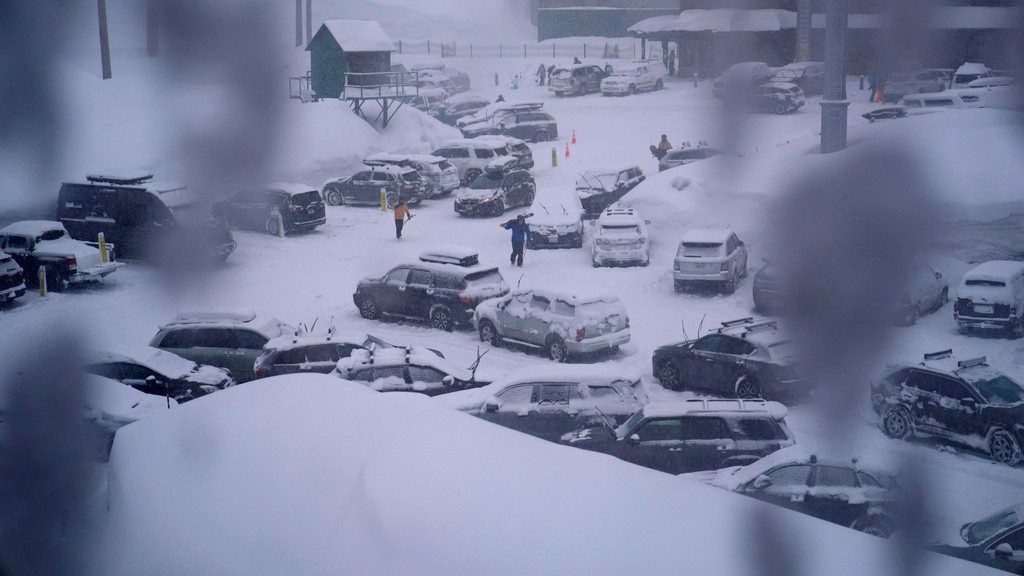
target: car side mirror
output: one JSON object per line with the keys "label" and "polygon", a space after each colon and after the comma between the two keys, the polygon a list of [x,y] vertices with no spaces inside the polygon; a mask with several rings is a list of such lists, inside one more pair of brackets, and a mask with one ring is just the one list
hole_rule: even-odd
{"label": "car side mirror", "polygon": [[492,397],[487,399],[484,403],[483,407],[485,412],[492,413],[497,412],[500,406],[498,401],[496,397]]}
{"label": "car side mirror", "polygon": [[639,444],[640,442],[640,436],[637,434],[632,434],[629,438],[630,443],[633,444]]}
{"label": "car side mirror", "polygon": [[151,376],[146,377],[145,382],[149,385],[156,385],[160,383],[158,380],[154,375],[149,375]]}
{"label": "car side mirror", "polygon": [[1009,543],[1004,542],[995,547],[994,553],[997,557],[1004,558],[1009,558],[1013,556],[1014,550]]}
{"label": "car side mirror", "polygon": [[766,489],[772,485],[772,481],[768,476],[764,475],[759,475],[754,481],[751,485],[753,489],[758,491],[762,491]]}
{"label": "car side mirror", "polygon": [[451,386],[455,384],[455,379],[453,376],[449,375],[445,376],[442,380],[442,384],[446,385],[447,386]]}

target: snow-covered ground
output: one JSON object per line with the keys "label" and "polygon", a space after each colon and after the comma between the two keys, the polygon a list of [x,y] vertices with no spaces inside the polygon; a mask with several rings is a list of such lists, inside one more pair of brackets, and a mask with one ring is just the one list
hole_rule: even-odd
{"label": "snow-covered ground", "polygon": [[[674,144],[725,141],[718,102],[711,97],[710,85],[672,79],[664,91],[621,98],[557,98],[532,84],[531,72],[552,59],[472,59],[446,61],[470,74],[477,93],[509,99],[539,99],[559,123],[560,142],[533,145],[538,198],[573,186],[579,170],[636,163],[649,179],[623,199],[651,219],[652,259],[649,268],[591,268],[589,250],[528,251],[524,269],[508,266],[509,239],[496,218],[468,219],[456,216],[450,199],[428,201],[416,209],[399,242],[395,240],[391,214],[368,208],[328,207],[328,223],[314,232],[284,239],[235,230],[238,248],[223,268],[195,277],[173,278],[135,261],[99,287],[41,297],[30,293],[0,313],[0,357],[18,353],[23,333],[59,323],[77,325],[95,346],[147,343],[160,325],[182,308],[247,307],[292,323],[333,322],[345,331],[372,332],[390,341],[429,346],[468,366],[482,345],[472,332],[442,333],[420,325],[372,322],[361,319],[350,298],[358,280],[414,258],[425,248],[439,244],[463,244],[479,251],[482,262],[497,264],[509,282],[568,289],[578,285],[595,286],[618,295],[630,313],[632,341],[607,362],[643,371],[650,396],[661,399],[680,396],[660,388],[650,376],[650,355],[657,346],[683,339],[683,325],[692,336],[703,319],[704,327],[752,314],[751,280],[746,278],[734,295],[674,293],[671,269],[681,233],[692,227],[732,226],[750,248],[751,274],[766,254],[768,211],[793,177],[838,160],[808,154],[818,142],[819,110],[815,97],[797,114],[784,116],[749,114],[738,158],[707,161],[660,174],[647,148],[664,132]],[[108,85],[99,82],[90,68],[68,63],[76,88],[66,133],[75,152],[52,181],[40,185],[55,197],[59,180],[117,162],[154,170],[160,179],[184,178],[190,172],[179,164],[162,110],[199,110],[207,119],[229,106],[215,81],[164,94],[151,60],[128,50],[118,55],[122,72]],[[955,214],[1001,218],[1024,204],[1019,188],[1024,169],[1016,139],[1023,115],[997,110],[959,110],[870,125],[858,115],[872,107],[851,77],[850,138],[855,145],[884,140],[916,148],[929,158],[935,194]],[[363,155],[376,151],[424,151],[457,133],[412,110],[402,110],[391,129],[380,135],[338,102],[307,104],[287,100],[282,106],[280,154],[266,176],[316,185],[354,171]],[[903,451],[929,473],[936,520],[957,523],[978,518],[1021,499],[1024,471],[991,463],[985,455],[959,449],[944,451],[930,443],[889,441],[875,425],[866,412],[846,435],[863,453]],[[900,329],[885,360],[915,361],[922,353],[952,347],[961,356],[987,355],[992,365],[1024,381],[1022,342],[957,335],[949,305],[910,328]],[[812,405],[793,406],[788,421],[798,440],[822,436],[831,426],[818,418]],[[498,372],[548,363],[542,358],[515,350],[492,349],[483,360],[488,370]],[[951,290],[970,265],[942,249],[929,262],[951,278]],[[281,73],[283,100],[286,76],[305,72],[304,54],[296,52]],[[119,121],[136,127],[112,143],[102,138],[111,124]],[[680,480],[680,493],[692,490],[695,499],[705,492]],[[508,83],[518,72],[526,85],[513,90]],[[574,131],[577,141],[565,159],[565,144]],[[427,58],[405,56],[399,60],[411,65]],[[558,157],[558,167],[551,167],[552,147]],[[202,181],[187,184],[204,193]],[[0,362],[0,379],[9,361]]]}

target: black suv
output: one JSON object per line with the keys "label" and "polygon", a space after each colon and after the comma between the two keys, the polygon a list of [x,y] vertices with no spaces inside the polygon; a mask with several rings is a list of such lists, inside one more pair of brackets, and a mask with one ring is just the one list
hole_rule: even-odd
{"label": "black suv", "polygon": [[810,385],[794,366],[792,346],[785,338],[774,321],[754,323],[751,317],[722,323],[719,329],[698,339],[664,346],[655,350],[653,357],[653,372],[664,387],[671,389],[701,390],[745,398],[779,398],[803,395]]}
{"label": "black suv", "polygon": [[278,235],[311,230],[326,223],[325,206],[319,192],[307,186],[287,183],[274,183],[262,187],[239,192],[213,206],[212,212],[214,216],[236,227],[259,231],[264,230],[273,235]]}
{"label": "black suv", "polygon": [[609,454],[635,464],[673,474],[680,474],[749,464],[781,448],[793,445],[795,441],[785,424],[786,408],[775,402],[732,400],[690,400],[683,402],[649,403],[616,428],[610,425],[585,428],[563,436],[561,442],[568,445]]}
{"label": "black suv", "polygon": [[506,161],[488,165],[484,173],[456,193],[454,208],[459,215],[468,216],[493,216],[502,214],[509,208],[529,206],[535,198],[536,188],[534,180],[527,170],[516,168],[514,158]]}
{"label": "black suv", "polygon": [[400,196],[411,205],[417,205],[431,194],[431,184],[415,169],[402,166],[384,165],[382,166],[371,166],[354,174],[350,177],[331,181],[324,185],[323,196],[333,205],[348,205],[379,206],[381,202],[381,190],[384,190],[389,204],[393,206]]}
{"label": "black suv", "polygon": [[59,191],[56,216],[73,239],[95,243],[99,232],[104,232],[106,241],[116,245],[120,256],[126,258],[153,258],[168,257],[176,259],[182,254],[208,255],[208,259],[223,261],[234,251],[235,243],[228,228],[221,222],[211,219],[198,208],[198,202],[183,185],[153,182],[150,174],[124,176],[90,175],[82,182],[64,182]]}
{"label": "black suv", "polygon": [[509,288],[497,268],[479,265],[477,254],[468,252],[435,251],[421,254],[419,263],[398,265],[380,277],[360,280],[352,299],[363,317],[369,319],[392,317],[429,321],[433,328],[450,331],[460,326],[470,326],[476,305],[482,300],[508,294]]}
{"label": "black suv", "polygon": [[924,355],[924,361],[914,366],[897,366],[886,372],[879,382],[873,383],[872,406],[881,417],[881,428],[888,437],[903,439],[912,436],[934,436],[987,451],[993,460],[1015,467],[1024,461],[1024,388],[1007,376],[989,366],[985,357],[959,361],[954,358],[952,349]]}

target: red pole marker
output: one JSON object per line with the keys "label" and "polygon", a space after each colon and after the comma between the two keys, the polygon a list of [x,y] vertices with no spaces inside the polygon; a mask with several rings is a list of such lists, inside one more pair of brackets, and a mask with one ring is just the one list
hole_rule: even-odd
{"label": "red pole marker", "polygon": [[569,158],[570,156],[570,152],[569,145],[567,142],[565,149],[564,156],[565,158]]}
{"label": "red pole marker", "polygon": [[575,131],[574,129],[572,132],[571,142],[572,144],[576,144],[577,142]]}

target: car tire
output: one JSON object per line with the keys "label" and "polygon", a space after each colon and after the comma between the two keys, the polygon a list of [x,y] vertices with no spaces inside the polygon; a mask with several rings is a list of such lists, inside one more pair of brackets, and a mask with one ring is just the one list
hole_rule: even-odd
{"label": "car tire", "polygon": [[480,322],[479,335],[481,342],[485,342],[494,347],[499,347],[501,344],[501,338],[496,328],[493,323],[487,320],[485,320]]}
{"label": "car tire", "polygon": [[1013,340],[1020,339],[1024,334],[1024,322],[1019,318],[1015,318],[1008,323],[1006,329],[1007,338]]}
{"label": "car tire", "polygon": [[498,200],[493,202],[493,216],[499,216],[505,212],[506,208],[503,200]]}
{"label": "car tire", "polygon": [[449,332],[453,331],[455,326],[451,310],[444,306],[436,306],[430,313],[430,323],[433,328]]}
{"label": "car tire", "polygon": [[857,520],[851,526],[852,529],[883,539],[888,539],[894,531],[891,522],[887,519],[878,515],[872,515]]}
{"label": "car tire", "polygon": [[627,95],[633,95],[636,93],[636,89],[635,85],[630,84],[632,85],[629,85],[627,91]]}
{"label": "car tire", "polygon": [[366,319],[377,320],[382,316],[380,307],[374,298],[364,298],[359,305],[359,311],[361,316]]}
{"label": "car tire", "polygon": [[664,88],[664,84],[662,80],[658,79],[655,84],[655,90],[661,90]]}
{"label": "car tire", "polygon": [[738,378],[734,387],[735,397],[745,399],[754,399],[763,398],[763,393],[760,385],[756,378],[750,375],[743,375]]}
{"label": "car tire", "polygon": [[889,437],[898,440],[902,440],[910,437],[913,433],[913,421],[908,411],[901,406],[891,408],[882,416],[881,425],[883,433]]}
{"label": "car tire", "polygon": [[548,134],[546,130],[540,129],[535,132],[533,136],[533,143],[539,143],[548,140]]}
{"label": "car tire", "polygon": [[682,281],[677,281],[674,281],[674,291],[677,293],[681,293],[685,291],[686,291],[686,284]]}
{"label": "car tire", "polygon": [[995,461],[1013,467],[1020,465],[1024,459],[1024,454],[1018,441],[1009,431],[1003,430],[998,430],[991,435],[988,448],[991,458]]}
{"label": "car tire", "polygon": [[482,174],[482,171],[478,169],[473,168],[469,169],[465,172],[465,183],[469,184],[472,182]]}
{"label": "car tire", "polygon": [[737,273],[734,272],[732,276],[725,284],[723,291],[727,294],[733,294],[736,290],[738,286],[739,282],[737,277]]}
{"label": "car tire", "polygon": [[552,336],[547,339],[546,354],[550,360],[561,363],[565,362],[568,358],[568,350],[564,340],[560,337],[556,336]]}
{"label": "car tire", "polygon": [[340,191],[335,188],[332,188],[327,191],[325,195],[325,199],[328,205],[335,206],[339,206],[344,204],[344,197]]}
{"label": "car tire", "polygon": [[679,368],[671,361],[664,361],[658,367],[655,374],[662,386],[670,390],[677,391],[681,390],[682,386],[682,378]]}
{"label": "car tire", "polygon": [[778,115],[784,115],[788,113],[790,109],[789,106],[783,103],[778,103],[773,111]]}
{"label": "car tire", "polygon": [[281,228],[283,224],[282,220],[271,215],[267,219],[265,226],[266,230],[270,235],[275,236],[279,236],[281,233]]}

